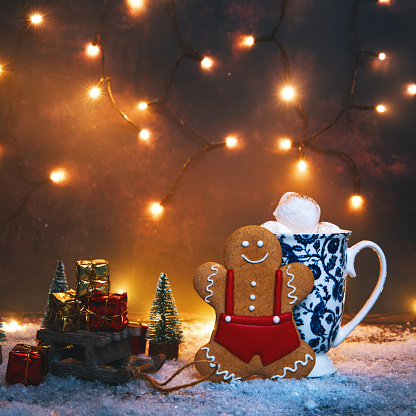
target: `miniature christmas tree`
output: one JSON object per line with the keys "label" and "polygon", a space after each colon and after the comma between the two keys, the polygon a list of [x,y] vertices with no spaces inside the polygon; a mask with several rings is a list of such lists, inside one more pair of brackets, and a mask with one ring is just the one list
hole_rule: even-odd
{"label": "miniature christmas tree", "polygon": [[0,341],[5,341],[6,339],[6,335],[3,329],[4,328],[3,323],[1,316],[0,317]]}
{"label": "miniature christmas tree", "polygon": [[42,327],[47,328],[47,320],[49,313],[49,295],[52,293],[60,293],[65,292],[69,289],[65,273],[65,268],[63,262],[59,258],[57,269],[56,267],[55,275],[53,279],[49,290],[48,299],[44,316],[42,323]]}
{"label": "miniature christmas tree", "polygon": [[[0,317],[0,342],[6,340],[6,335],[3,329],[3,324],[1,316]],[[0,346],[0,364],[2,364],[2,352],[1,343]]]}
{"label": "miniature christmas tree", "polygon": [[177,358],[178,354],[178,346],[182,341],[182,332],[180,319],[166,273],[161,273],[158,282],[152,307],[150,312],[148,333],[149,345],[149,355],[156,355],[160,353],[165,354],[167,359]]}

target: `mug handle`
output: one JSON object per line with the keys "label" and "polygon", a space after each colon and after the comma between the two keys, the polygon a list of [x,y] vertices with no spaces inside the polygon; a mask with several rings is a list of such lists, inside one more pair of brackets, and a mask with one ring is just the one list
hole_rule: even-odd
{"label": "mug handle", "polygon": [[347,324],[339,329],[338,333],[331,347],[337,347],[352,331],[362,320],[370,310],[378,298],[383,289],[387,272],[387,265],[384,253],[378,245],[370,241],[364,240],[347,249],[347,261],[345,273],[350,275],[356,278],[356,274],[354,266],[355,256],[364,248],[371,248],[378,254],[380,265],[380,270],[377,283],[371,295],[356,316]]}

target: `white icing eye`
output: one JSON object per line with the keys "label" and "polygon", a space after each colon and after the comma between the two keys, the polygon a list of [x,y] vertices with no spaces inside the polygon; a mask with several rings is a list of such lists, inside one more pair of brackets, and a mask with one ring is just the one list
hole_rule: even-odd
{"label": "white icing eye", "polygon": [[259,247],[262,247],[264,244],[262,240],[260,240],[257,242],[257,246]]}
{"label": "white icing eye", "polygon": [[249,246],[249,242],[245,240],[245,241],[242,242],[242,246],[244,247],[248,247]]}

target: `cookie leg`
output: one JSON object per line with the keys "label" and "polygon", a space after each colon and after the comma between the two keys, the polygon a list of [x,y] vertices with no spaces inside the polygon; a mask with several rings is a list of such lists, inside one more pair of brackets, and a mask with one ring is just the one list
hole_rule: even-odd
{"label": "cookie leg", "polygon": [[279,360],[264,367],[260,375],[265,378],[269,378],[274,380],[284,378],[294,378],[299,379],[308,375],[312,370],[315,364],[314,354],[310,346],[302,340],[301,346]]}
{"label": "cookie leg", "polygon": [[213,371],[216,363],[218,367],[214,374],[209,379],[210,381],[217,382],[224,382],[222,381],[230,382],[240,380],[244,380],[251,376],[249,365],[242,361],[219,344],[212,340],[211,342],[202,347],[196,354],[195,359],[197,361],[202,360],[208,362],[198,363],[196,366],[198,371],[204,376],[210,375]]}

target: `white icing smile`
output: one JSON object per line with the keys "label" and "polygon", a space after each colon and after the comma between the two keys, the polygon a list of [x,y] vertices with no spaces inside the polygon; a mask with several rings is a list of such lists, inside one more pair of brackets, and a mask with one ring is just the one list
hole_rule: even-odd
{"label": "white icing smile", "polygon": [[245,261],[246,261],[250,263],[257,264],[255,263],[260,263],[266,260],[266,257],[267,259],[269,253],[265,253],[267,254],[261,259],[256,261],[248,259],[243,253],[241,256]]}

